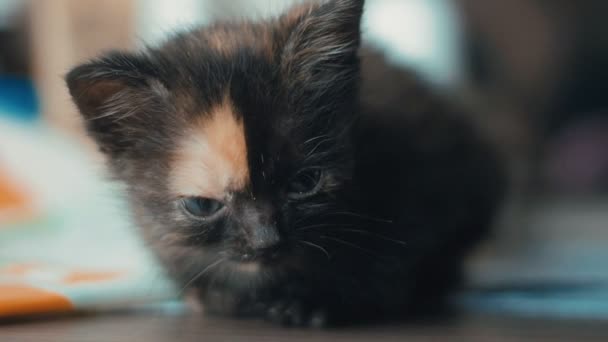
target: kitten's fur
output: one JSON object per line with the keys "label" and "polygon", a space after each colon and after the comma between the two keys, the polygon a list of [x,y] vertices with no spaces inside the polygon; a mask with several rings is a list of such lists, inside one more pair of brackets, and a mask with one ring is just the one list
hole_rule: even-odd
{"label": "kitten's fur", "polygon": [[[127,184],[134,216],[148,242],[179,285],[196,290],[208,311],[226,314],[251,315],[263,314],[288,325],[336,323],[415,311],[441,296],[460,277],[462,257],[485,234],[502,192],[502,176],[494,155],[462,118],[434,97],[405,71],[387,65],[380,55],[359,48],[363,0],[334,0],[298,6],[276,19],[262,22],[224,22],[175,36],[164,45],[136,54],[115,52],[73,69],[67,77],[68,86],[90,133],[108,157],[112,173]],[[226,203],[220,218],[201,220],[186,214],[180,198],[190,196],[211,197]],[[293,199],[286,194],[291,178],[301,170],[313,168],[322,171],[318,192],[308,197]]]}

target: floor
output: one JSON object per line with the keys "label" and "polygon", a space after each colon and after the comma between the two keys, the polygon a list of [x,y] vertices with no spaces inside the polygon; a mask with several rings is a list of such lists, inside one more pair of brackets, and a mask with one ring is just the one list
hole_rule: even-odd
{"label": "floor", "polygon": [[306,341],[394,341],[433,341],[438,340],[457,341],[608,341],[608,326],[605,322],[529,320],[491,316],[477,317],[473,316],[457,317],[441,322],[427,323],[417,323],[356,327],[322,331],[316,330],[299,330],[276,327],[265,322],[228,320],[190,315],[153,315],[147,314],[129,315],[120,314],[116,315],[90,316],[58,319],[52,321],[0,323],[0,341],[59,341],[63,342],[116,341],[144,341],[148,342],[165,341]]}

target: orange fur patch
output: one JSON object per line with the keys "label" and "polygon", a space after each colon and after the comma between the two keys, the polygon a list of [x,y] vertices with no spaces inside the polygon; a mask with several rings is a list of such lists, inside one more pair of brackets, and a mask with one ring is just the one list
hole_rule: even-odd
{"label": "orange fur patch", "polygon": [[181,143],[174,158],[171,177],[171,188],[179,196],[197,196],[218,199],[223,199],[230,191],[244,189],[249,181],[249,173],[246,146],[243,123],[234,116],[234,108],[229,100],[225,100],[222,104],[214,108],[209,115],[204,116],[194,124],[186,139]]}

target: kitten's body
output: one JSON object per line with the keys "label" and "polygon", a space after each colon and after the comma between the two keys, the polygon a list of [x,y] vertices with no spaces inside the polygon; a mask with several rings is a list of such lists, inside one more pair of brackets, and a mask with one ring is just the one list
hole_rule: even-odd
{"label": "kitten's body", "polygon": [[161,47],[141,55],[115,54],[74,69],[68,76],[68,85],[93,137],[108,156],[115,176],[127,183],[135,217],[145,238],[183,289],[195,289],[207,310],[224,314],[265,315],[287,324],[317,324],[323,321],[349,321],[387,314],[407,313],[429,303],[428,298],[440,298],[460,275],[463,256],[486,232],[502,191],[502,179],[495,157],[463,119],[429,93],[405,71],[387,65],[380,55],[359,48],[359,23],[364,1],[334,0],[321,5],[303,5],[268,23],[224,23],[179,35]]}

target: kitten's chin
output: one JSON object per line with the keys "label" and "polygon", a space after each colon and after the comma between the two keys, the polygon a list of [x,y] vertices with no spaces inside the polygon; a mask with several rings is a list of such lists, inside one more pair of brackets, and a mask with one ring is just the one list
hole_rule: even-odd
{"label": "kitten's chin", "polygon": [[260,262],[254,261],[246,261],[244,262],[233,262],[233,266],[234,270],[240,273],[252,274],[256,274],[262,271],[262,266]]}
{"label": "kitten's chin", "polygon": [[268,266],[257,260],[228,260],[223,267],[224,273],[229,277],[237,277],[242,279],[246,279],[253,280],[260,279],[270,275],[273,273],[273,268]]}
{"label": "kitten's chin", "polygon": [[279,278],[278,276],[280,273],[277,268],[264,264],[258,261],[238,261],[226,261],[213,277],[218,281],[223,282],[224,286],[239,291],[250,291],[255,288],[264,288],[276,282]]}

